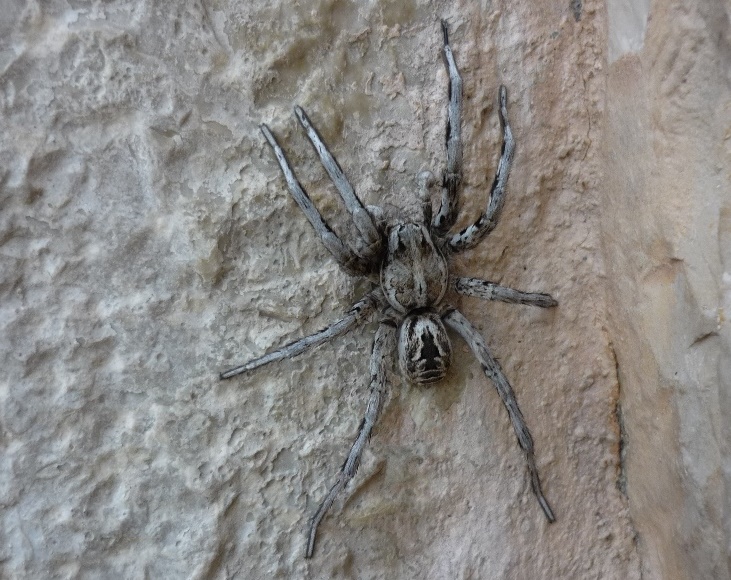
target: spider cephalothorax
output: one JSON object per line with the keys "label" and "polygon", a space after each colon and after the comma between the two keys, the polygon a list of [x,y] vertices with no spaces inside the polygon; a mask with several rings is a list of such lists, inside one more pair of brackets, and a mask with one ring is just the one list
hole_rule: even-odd
{"label": "spider cephalothorax", "polygon": [[448,271],[447,260],[432,240],[426,224],[405,222],[394,225],[387,233],[388,239],[387,253],[380,274],[381,287],[389,304],[399,313],[405,314],[414,310],[438,305],[446,292],[448,285]]}
{"label": "spider cephalothorax", "polygon": [[449,79],[449,101],[447,109],[447,163],[441,179],[441,201],[436,215],[432,215],[431,189],[435,184],[430,172],[420,173],[421,219],[411,220],[399,216],[386,220],[382,209],[363,205],[337,162],[303,110],[295,106],[295,113],[344,203],[355,225],[356,239],[351,247],[330,229],[298,181],[275,137],[266,125],[260,126],[277,159],[291,194],[306,216],[327,249],[345,272],[370,279],[375,287],[350,308],[344,317],[317,333],[300,339],[242,365],[221,373],[221,379],[227,379],[270,363],[295,356],[342,334],[380,312],[380,324],[375,336],[370,366],[370,395],[365,414],[355,440],[334,484],[320,505],[309,526],[306,557],[312,557],[318,526],[337,495],[354,476],[364,449],[379,416],[387,393],[387,374],[391,353],[397,351],[400,373],[411,383],[427,385],[443,379],[452,359],[452,349],[447,332],[448,327],[467,342],[504,403],[520,446],[525,454],[533,491],[548,521],[556,520],[543,494],[534,456],[533,441],[510,384],[478,332],[457,309],[444,300],[449,289],[466,296],[546,308],[558,304],[549,294],[523,292],[478,279],[449,275],[449,261],[451,255],[474,247],[495,227],[503,206],[506,185],[514,152],[514,142],[507,116],[507,93],[504,85],[499,88],[498,110],[503,132],[503,147],[486,210],[472,225],[457,233],[449,234],[458,216],[458,192],[462,174],[461,113],[462,105],[462,83],[449,42],[446,23],[442,22],[444,53]]}

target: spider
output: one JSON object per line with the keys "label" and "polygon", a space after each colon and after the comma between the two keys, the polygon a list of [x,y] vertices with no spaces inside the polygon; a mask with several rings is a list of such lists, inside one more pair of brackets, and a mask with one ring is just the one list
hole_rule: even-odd
{"label": "spider", "polygon": [[294,111],[354,222],[357,241],[352,245],[346,243],[328,226],[297,179],[282,149],[266,123],[259,127],[273,151],[291,194],[338,265],[349,275],[367,277],[373,288],[349,309],[342,318],[319,331],[220,374],[220,379],[228,379],[277,361],[291,358],[346,333],[379,311],[380,322],[374,338],[370,363],[370,392],[366,409],[356,437],[334,483],[310,521],[305,557],[312,558],[319,525],[338,495],[355,475],[366,445],[379,418],[387,392],[387,376],[391,352],[396,351],[401,374],[412,385],[432,385],[444,377],[452,359],[452,350],[446,327],[450,328],[467,343],[497,391],[507,411],[519,444],[524,453],[534,494],[548,521],[554,523],[555,517],[543,493],[535,461],[533,440],[509,382],[478,332],[460,311],[444,300],[448,289],[466,296],[545,308],[556,306],[557,302],[548,294],[523,292],[480,279],[450,275],[449,260],[452,255],[473,248],[496,226],[504,204],[506,186],[515,149],[515,145],[507,114],[507,89],[500,85],[498,99],[498,112],[502,129],[502,149],[486,210],[473,224],[456,233],[450,233],[458,217],[458,192],[462,178],[462,82],[449,41],[447,24],[442,20],[443,54],[449,78],[446,135],[447,164],[441,180],[441,198],[437,212],[433,215],[430,190],[438,184],[430,171],[418,175],[421,216],[413,220],[400,215],[390,215],[382,208],[363,205],[335,158],[302,108],[295,106]]}

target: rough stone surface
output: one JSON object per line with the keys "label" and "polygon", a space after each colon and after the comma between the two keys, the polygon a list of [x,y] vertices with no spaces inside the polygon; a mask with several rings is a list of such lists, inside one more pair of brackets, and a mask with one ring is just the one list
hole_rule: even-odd
{"label": "rough stone surface", "polygon": [[[729,577],[729,427],[731,368],[731,272],[729,8],[720,0],[696,3],[551,0],[542,3],[312,0],[300,2],[11,2],[0,12],[0,314],[3,376],[0,381],[0,576],[10,578],[718,578]],[[325,520],[314,560],[303,560],[306,524],[341,464],[363,413],[372,324],[301,357],[222,384],[217,372],[327,324],[367,289],[340,273],[289,196],[257,125],[264,120],[276,132],[314,200],[341,233],[351,230],[327,178],[291,113],[295,102],[306,108],[366,202],[414,208],[416,172],[443,167],[446,84],[438,21],[446,17],[465,84],[463,223],[474,219],[484,206],[499,152],[496,88],[504,82],[518,148],[502,222],[483,245],[455,261],[455,270],[528,290],[552,292],[561,305],[550,311],[461,299],[459,305],[485,336],[514,386],[537,445],[537,461],[558,521],[548,526],[531,492],[522,456],[497,395],[466,348],[455,339],[455,364],[444,383],[429,389],[410,389],[394,374],[390,400],[356,478]]]}
{"label": "rough stone surface", "polygon": [[606,122],[603,141],[606,181],[600,191],[602,244],[606,267],[607,325],[621,386],[621,415],[626,435],[626,487],[646,579],[731,578],[731,445],[731,325],[728,320],[731,304],[731,52],[731,5],[720,0],[700,2],[658,2],[648,17],[637,12],[632,34],[644,26],[642,51],[626,51],[621,48],[635,45],[612,33],[612,23],[623,23],[610,12],[610,54],[615,57],[607,75]]}

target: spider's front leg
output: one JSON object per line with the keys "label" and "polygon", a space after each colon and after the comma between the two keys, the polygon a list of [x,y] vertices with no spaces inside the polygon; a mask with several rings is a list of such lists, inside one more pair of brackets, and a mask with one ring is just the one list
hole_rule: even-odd
{"label": "spider's front leg", "polygon": [[366,261],[374,266],[378,265],[383,243],[382,236],[377,227],[374,219],[358,197],[334,156],[302,108],[296,105],[295,113],[313,147],[317,153],[324,168],[333,182],[351,217],[360,235],[359,242],[356,252]]}
{"label": "spider's front leg", "polygon": [[274,152],[286,181],[289,190],[296,203],[300,207],[330,253],[345,272],[352,275],[366,275],[372,272],[373,266],[370,262],[359,256],[336,235],[324,220],[299,182],[285,155],[268,126],[263,124],[259,127]]}
{"label": "spider's front leg", "polygon": [[462,151],[461,128],[462,106],[462,80],[453,53],[449,44],[447,21],[441,21],[444,45],[443,52],[449,76],[448,92],[449,98],[447,113],[446,142],[447,156],[447,166],[443,176],[443,190],[439,209],[433,219],[432,225],[436,236],[444,236],[455,223],[458,215],[458,195],[462,177]]}
{"label": "spider's front leg", "polygon": [[501,154],[496,174],[491,189],[487,209],[478,219],[475,223],[449,238],[449,247],[454,252],[460,252],[474,247],[489,233],[496,227],[504,204],[506,187],[515,149],[515,145],[507,114],[507,89],[501,85],[499,89],[499,116],[503,131],[503,140]]}
{"label": "spider's front leg", "polygon": [[386,397],[389,354],[395,350],[396,325],[391,321],[386,320],[381,322],[375,336],[370,364],[371,381],[370,386],[370,394],[365,415],[360,425],[358,434],[338,475],[336,481],[320,505],[310,524],[306,552],[306,558],[311,558],[313,553],[319,524],[329,510],[338,494],[354,476],[359,465],[363,452],[381,412]]}
{"label": "spider's front leg", "polygon": [[469,346],[480,363],[484,372],[494,385],[508,413],[520,446],[524,452],[531,477],[532,489],[547,519],[552,524],[555,520],[555,516],[542,491],[538,470],[535,461],[533,439],[518,404],[513,390],[498,363],[488,350],[482,337],[464,316],[458,310],[453,309],[443,318],[447,325],[458,333]]}

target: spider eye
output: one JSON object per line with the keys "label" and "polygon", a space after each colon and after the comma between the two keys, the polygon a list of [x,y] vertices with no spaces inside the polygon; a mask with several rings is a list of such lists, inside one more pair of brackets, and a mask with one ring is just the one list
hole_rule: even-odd
{"label": "spider eye", "polygon": [[405,318],[400,328],[398,350],[400,367],[403,374],[409,381],[419,384],[430,384],[438,381],[444,377],[451,361],[451,346],[444,325],[436,313],[430,312],[413,313]]}

